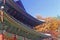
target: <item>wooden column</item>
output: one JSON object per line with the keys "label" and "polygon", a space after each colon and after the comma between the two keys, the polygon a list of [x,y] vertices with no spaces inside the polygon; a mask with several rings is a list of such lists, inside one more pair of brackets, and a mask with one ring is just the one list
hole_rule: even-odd
{"label": "wooden column", "polygon": [[0,30],[0,40],[4,40],[4,37],[3,30]]}
{"label": "wooden column", "polygon": [[0,21],[3,22],[3,13],[4,13],[1,9],[0,11]]}
{"label": "wooden column", "polygon": [[14,34],[12,34],[13,38],[13,40],[17,40],[16,35]]}
{"label": "wooden column", "polygon": [[4,40],[3,35],[4,34],[0,34],[0,40]]}

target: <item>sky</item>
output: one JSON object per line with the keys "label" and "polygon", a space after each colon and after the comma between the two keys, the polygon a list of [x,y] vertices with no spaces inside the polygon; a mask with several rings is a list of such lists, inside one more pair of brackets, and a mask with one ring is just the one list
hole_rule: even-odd
{"label": "sky", "polygon": [[35,16],[39,15],[43,17],[50,17],[50,16],[54,17],[58,15],[60,15],[60,0],[21,0],[24,6],[24,7],[28,13],[34,17],[37,17]]}

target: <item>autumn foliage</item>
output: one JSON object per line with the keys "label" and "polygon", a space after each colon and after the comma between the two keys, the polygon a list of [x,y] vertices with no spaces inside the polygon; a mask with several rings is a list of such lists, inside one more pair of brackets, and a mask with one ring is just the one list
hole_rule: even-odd
{"label": "autumn foliage", "polygon": [[58,29],[60,25],[60,20],[56,20],[56,18],[55,17],[51,17],[43,18],[41,16],[37,16],[38,19],[41,20],[45,20],[45,23],[44,23],[33,28],[35,31],[40,32],[48,33],[52,35],[53,36],[51,37],[56,39],[59,34],[60,36],[60,32],[58,32]]}

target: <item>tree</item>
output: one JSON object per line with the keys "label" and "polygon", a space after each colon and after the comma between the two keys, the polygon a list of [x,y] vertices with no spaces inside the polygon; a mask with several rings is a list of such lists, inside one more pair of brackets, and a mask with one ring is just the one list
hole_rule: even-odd
{"label": "tree", "polygon": [[[51,17],[43,18],[41,16],[37,16],[37,18],[41,20],[46,20],[44,21],[46,22],[41,25],[36,26],[34,29],[35,31],[40,32],[50,33],[52,36],[52,38],[56,39],[58,34],[60,34],[60,32],[57,32],[60,25],[60,20],[57,20],[57,16],[55,19],[55,17]],[[59,16],[58,18],[60,18]]]}

